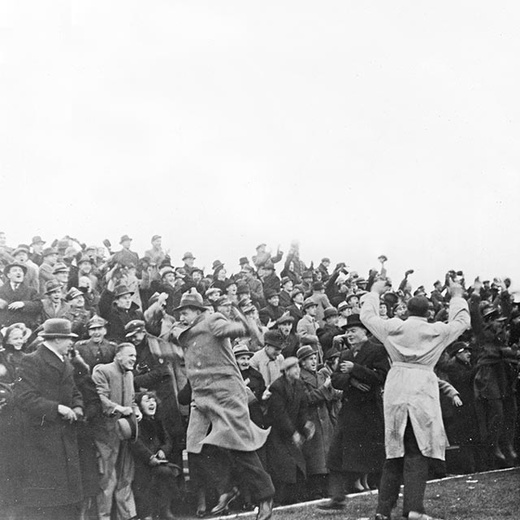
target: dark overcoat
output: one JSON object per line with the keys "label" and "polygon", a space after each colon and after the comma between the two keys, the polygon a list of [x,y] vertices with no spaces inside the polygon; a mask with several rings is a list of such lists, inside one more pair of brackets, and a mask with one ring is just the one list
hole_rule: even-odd
{"label": "dark overcoat", "polygon": [[293,442],[293,434],[297,431],[303,436],[305,435],[304,426],[308,418],[308,402],[304,384],[300,379],[291,384],[283,375],[272,383],[270,387],[271,394],[268,407],[268,422],[271,426],[271,431],[266,444],[268,470],[274,481],[289,483],[297,483],[298,470],[304,477],[306,474],[306,467],[302,449]]}
{"label": "dark overcoat", "polygon": [[[332,384],[334,388],[343,391],[343,399],[342,406],[335,429],[328,459],[328,466],[330,470],[368,473],[381,471],[385,459],[384,426],[382,400],[382,389],[385,379],[390,367],[385,349],[381,346],[366,342],[360,349],[356,355],[349,349],[342,352],[339,362],[352,361],[354,365],[352,372],[346,374],[340,372],[340,365],[332,377]],[[362,391],[352,385],[352,378],[371,387],[368,392]]]}
{"label": "dark overcoat", "polygon": [[26,474],[24,485],[24,502],[27,507],[50,507],[77,503],[83,499],[79,462],[76,424],[63,420],[58,413],[58,405],[62,404],[71,408],[84,406],[81,396],[74,383],[72,366],[68,360],[62,361],[42,344],[35,352],[26,356],[22,361],[20,367],[20,376],[15,384],[14,391],[15,404],[21,409],[24,428],[25,458]]}
{"label": "dark overcoat", "polygon": [[6,307],[0,311],[0,326],[9,326],[12,324],[21,322],[33,330],[38,323],[41,310],[41,300],[36,290],[23,283],[14,291],[10,283],[6,282],[0,289],[0,298],[9,304],[21,301],[25,304],[22,308],[14,310],[10,310]]}
{"label": "dark overcoat", "polygon": [[306,462],[306,466],[307,476],[318,474],[324,474],[328,473],[327,462],[327,456],[333,432],[333,428],[327,404],[333,399],[334,388],[324,386],[327,377],[321,373],[313,372],[303,369],[301,371],[301,379],[305,386],[308,402],[309,420],[313,422],[315,426],[315,435],[303,445],[303,451]]}
{"label": "dark overcoat", "polygon": [[115,294],[108,290],[104,290],[99,303],[99,308],[101,316],[108,321],[107,327],[107,339],[119,342],[125,341],[126,332],[125,331],[125,325],[132,320],[144,320],[144,316],[135,302],[132,302],[130,309],[126,310],[116,306],[113,300],[114,295]]}

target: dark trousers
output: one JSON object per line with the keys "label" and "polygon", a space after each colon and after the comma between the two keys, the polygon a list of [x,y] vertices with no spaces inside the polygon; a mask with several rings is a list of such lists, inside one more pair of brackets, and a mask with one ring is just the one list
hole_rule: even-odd
{"label": "dark trousers", "polygon": [[384,464],[379,493],[377,512],[390,517],[392,508],[397,504],[400,486],[404,480],[404,495],[403,516],[407,516],[410,511],[425,513],[423,503],[429,464],[429,459],[420,452],[410,421],[408,421],[404,435],[405,454],[403,458],[387,459]]}
{"label": "dark trousers", "polygon": [[213,446],[204,446],[199,458],[199,463],[201,463],[208,479],[220,494],[231,491],[233,484],[232,474],[236,475],[238,482],[245,484],[250,491],[252,498],[259,502],[273,497],[275,491],[271,478],[264,468],[256,452],[245,452],[241,451],[224,449]]}
{"label": "dark trousers", "polygon": [[173,498],[178,497],[179,493],[176,481],[176,473],[173,468],[167,465],[163,465],[147,468],[137,465],[134,479],[132,487],[134,494],[137,512],[138,516],[142,518],[154,514],[159,514],[168,508]]}
{"label": "dark trousers", "polygon": [[79,519],[80,509],[80,505],[78,503],[52,507],[28,507],[24,508],[22,518],[25,520],[72,520]]}

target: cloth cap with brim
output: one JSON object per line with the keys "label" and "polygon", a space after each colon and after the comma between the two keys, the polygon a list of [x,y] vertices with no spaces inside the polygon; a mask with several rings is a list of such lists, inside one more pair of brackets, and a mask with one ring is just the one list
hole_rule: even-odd
{"label": "cloth cap with brim", "polygon": [[127,338],[131,337],[137,333],[139,332],[143,332],[145,329],[145,322],[142,320],[132,320],[126,324],[125,327],[125,337]]}
{"label": "cloth cap with brim", "polygon": [[346,331],[350,328],[356,327],[360,327],[366,330],[368,330],[365,325],[361,322],[359,314],[353,314],[347,317],[347,323],[341,327]]}
{"label": "cloth cap with brim", "polygon": [[245,314],[251,313],[252,312],[256,310],[256,308],[254,304],[250,302],[247,303],[247,304],[241,307],[242,312]]}
{"label": "cloth cap with brim", "polygon": [[340,312],[350,307],[349,306],[349,305],[345,300],[338,305],[338,311]]}
{"label": "cloth cap with brim", "polygon": [[359,295],[355,293],[351,293],[347,295],[345,299],[347,301],[345,302],[350,302],[351,299],[355,297],[359,299]]}
{"label": "cloth cap with brim", "polygon": [[253,354],[249,349],[247,345],[243,344],[237,344],[233,349],[233,353],[236,359],[237,358],[241,356],[246,356],[250,357],[254,355]]}
{"label": "cloth cap with brim", "polygon": [[27,267],[23,264],[18,262],[14,262],[9,264],[4,268],[4,275],[7,276],[10,270],[14,267],[20,267],[23,271],[25,276],[26,273],[27,275]]}
{"label": "cloth cap with brim", "polygon": [[163,238],[159,235],[153,235],[151,239],[151,242],[153,242],[157,240]]}
{"label": "cloth cap with brim", "polygon": [[54,338],[77,338],[79,335],[72,333],[71,325],[72,325],[70,321],[66,319],[56,318],[52,318],[45,321],[43,325],[43,330],[38,334],[42,337],[51,339]]}
{"label": "cloth cap with brim", "polygon": [[195,294],[184,294],[181,299],[180,303],[178,307],[173,310],[175,311],[179,311],[186,308],[199,309],[197,310],[205,311],[206,309],[201,295],[197,293]]}
{"label": "cloth cap with brim", "polygon": [[20,245],[13,251],[12,256],[14,257],[20,253],[26,253],[28,256],[30,252],[30,250],[29,246],[24,245]]}
{"label": "cloth cap with brim", "polygon": [[286,312],[276,320],[276,323],[279,325],[286,323],[293,323],[294,321],[294,317],[290,315],[289,311]]}
{"label": "cloth cap with brim", "polygon": [[302,309],[305,310],[310,307],[315,306],[317,307],[318,305],[315,301],[310,298],[308,298],[304,301]]}
{"label": "cloth cap with brim", "polygon": [[283,277],[281,280],[281,286],[283,286],[288,283],[293,281],[288,277]]}
{"label": "cloth cap with brim", "polygon": [[43,249],[42,255],[44,258],[48,256],[55,255],[59,254],[58,253],[57,249],[50,247]]}
{"label": "cloth cap with brim", "polygon": [[183,261],[187,259],[196,259],[196,257],[192,254],[194,253],[189,252],[185,252],[182,258]]}
{"label": "cloth cap with brim", "polygon": [[54,279],[50,280],[45,283],[45,294],[51,294],[51,293],[62,289],[62,285],[58,280]]}
{"label": "cloth cap with brim", "polygon": [[302,361],[307,358],[317,353],[315,351],[310,345],[306,345],[299,348],[296,354],[299,361]]}
{"label": "cloth cap with brim", "polygon": [[453,357],[457,354],[466,350],[472,350],[472,348],[468,343],[461,341],[457,341],[449,346],[446,350],[447,354],[452,357]]}
{"label": "cloth cap with brim", "polygon": [[165,266],[160,269],[160,273],[159,273],[162,279],[165,275],[171,273],[175,274],[175,271],[173,267],[171,266]]}
{"label": "cloth cap with brim", "polygon": [[283,372],[285,372],[291,368],[299,365],[299,361],[297,357],[292,356],[285,359],[284,360],[281,365],[280,370]]}
{"label": "cloth cap with brim", "polygon": [[214,305],[217,307],[222,306],[231,306],[232,304],[231,300],[227,297],[226,296],[222,296],[216,300]]}
{"label": "cloth cap with brim", "polygon": [[325,320],[329,318],[329,317],[333,317],[338,316],[338,310],[335,308],[333,307],[329,307],[324,310],[324,318]]}
{"label": "cloth cap with brim", "polygon": [[257,247],[256,245],[256,250],[257,250],[263,247],[267,247],[265,246],[268,244],[263,243],[259,244]]}
{"label": "cloth cap with brim", "polygon": [[117,426],[116,427],[117,435],[121,441],[128,440],[132,442],[136,442],[138,438],[139,434],[139,430],[138,423],[137,419],[133,413],[130,416],[122,417],[116,421]]}
{"label": "cloth cap with brim", "polygon": [[300,294],[304,294],[303,292],[300,288],[296,288],[292,290],[290,294],[291,300],[293,300],[296,296]]}
{"label": "cloth cap with brim", "polygon": [[272,298],[280,295],[279,292],[273,289],[269,289],[265,291],[265,299],[268,300]]}
{"label": "cloth cap with brim", "polygon": [[70,301],[78,297],[79,296],[84,296],[84,293],[77,288],[76,287],[72,287],[67,293],[66,296],[66,300],[69,301]]}
{"label": "cloth cap with brim", "polygon": [[77,261],[78,265],[78,266],[83,263],[88,263],[92,264],[94,263],[93,259],[89,256],[84,255],[80,257],[81,258]]}
{"label": "cloth cap with brim", "polygon": [[107,325],[107,321],[101,317],[97,315],[95,315],[88,321],[87,328],[89,329],[105,327]]}
{"label": "cloth cap with brim", "polygon": [[127,294],[134,294],[134,291],[130,290],[126,285],[118,285],[114,290],[114,299],[116,299],[123,296]]}
{"label": "cloth cap with brim", "polygon": [[130,241],[134,240],[127,235],[123,235],[120,240],[120,244],[121,244],[126,241]]}
{"label": "cloth cap with brim", "polygon": [[324,357],[325,362],[326,361],[331,360],[331,359],[340,357],[340,352],[334,349],[329,349],[326,353]]}
{"label": "cloth cap with brim", "polygon": [[222,292],[222,290],[220,288],[216,287],[212,287],[207,290],[205,294],[207,298],[214,294],[221,294]]}

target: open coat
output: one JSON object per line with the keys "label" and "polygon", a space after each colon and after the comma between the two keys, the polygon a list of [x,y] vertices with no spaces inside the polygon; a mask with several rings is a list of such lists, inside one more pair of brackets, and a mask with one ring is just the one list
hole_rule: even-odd
{"label": "open coat", "polygon": [[24,357],[20,366],[19,378],[14,387],[14,397],[16,405],[21,409],[24,427],[25,459],[26,470],[24,486],[24,502],[27,507],[46,507],[72,504],[83,500],[76,429],[76,424],[63,420],[58,411],[58,405],[62,404],[71,408],[83,406],[81,395],[74,383],[72,366],[68,360],[62,361],[42,344],[35,352]]}
{"label": "open coat", "polygon": [[229,339],[245,335],[245,327],[240,323],[227,320],[220,312],[207,316],[203,314],[198,317],[191,326],[180,334],[179,341],[185,352],[185,360],[187,376],[191,386],[192,394],[191,413],[187,433],[187,451],[191,453],[200,453],[204,444],[208,444],[232,450],[249,452],[258,450],[265,442],[269,431],[260,429],[250,419],[246,386],[236,363]]}
{"label": "open coat", "polygon": [[392,362],[391,368],[386,381],[384,396],[385,444],[387,458],[400,458],[404,456],[404,432],[409,418],[419,447],[423,456],[444,460],[447,441],[441,414],[438,379],[433,370],[444,349],[461,335],[471,325],[467,301],[460,297],[453,297],[450,302],[449,320],[447,324],[439,322],[428,323],[426,318],[412,316],[405,321],[395,318],[384,320],[379,317],[379,294],[369,293],[362,298],[361,320],[370,331],[382,342]]}

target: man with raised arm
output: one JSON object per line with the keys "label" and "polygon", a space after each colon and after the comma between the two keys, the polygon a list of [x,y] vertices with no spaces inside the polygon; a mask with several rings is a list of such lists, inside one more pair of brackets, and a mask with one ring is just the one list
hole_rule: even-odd
{"label": "man with raised arm", "polygon": [[456,283],[450,287],[451,296],[448,323],[427,323],[429,300],[422,296],[412,297],[408,303],[409,318],[404,321],[396,319],[383,320],[379,314],[380,296],[389,289],[386,280],[379,280],[372,285],[371,292],[362,298],[361,321],[384,345],[391,360],[392,365],[387,377],[384,392],[385,441],[386,459],[380,486],[376,520],[389,520],[392,508],[396,505],[402,478],[404,482],[404,496],[403,515],[410,520],[435,520],[425,513],[423,502],[430,458],[444,460],[447,439],[444,429],[440,405],[438,381],[433,369],[445,348],[459,337],[471,325],[467,302],[462,297],[462,287]]}

